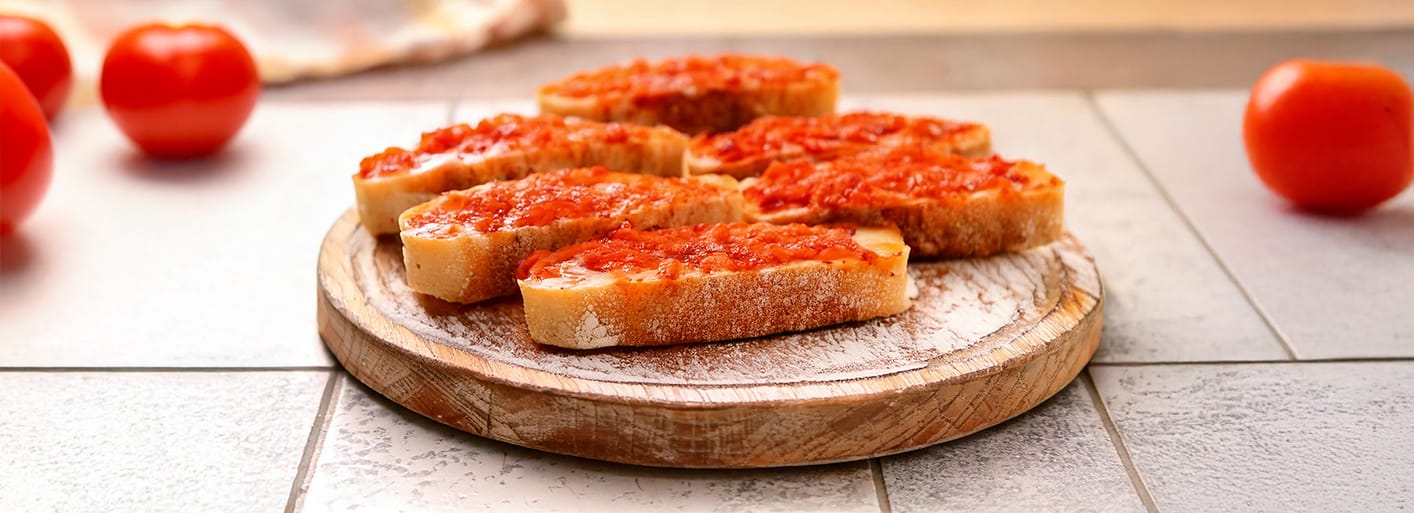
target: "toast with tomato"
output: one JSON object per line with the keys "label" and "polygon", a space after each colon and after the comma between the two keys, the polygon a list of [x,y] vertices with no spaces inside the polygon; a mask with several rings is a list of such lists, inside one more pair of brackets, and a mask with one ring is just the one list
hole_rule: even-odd
{"label": "toast with tomato", "polygon": [[542,112],[605,121],[619,121],[650,125],[664,124],[686,133],[695,134],[733,130],[764,115],[816,116],[834,113],[837,98],[839,74],[834,67],[817,63],[801,63],[788,58],[725,54],[713,56],[690,55],[651,62],[641,59],[625,64],[575,74],[542,86],[536,95]]}
{"label": "toast with tomato", "polygon": [[937,118],[873,112],[855,112],[849,114],[814,117],[767,116],[759,118],[735,131],[694,137],[684,158],[685,171],[691,174],[725,174],[740,178],[757,176],[774,162],[804,159],[813,162],[821,162],[865,151],[914,144],[971,157],[981,157],[990,153],[990,130],[983,124]]}
{"label": "toast with tomato", "polygon": [[537,173],[521,179],[489,183],[461,191],[454,191],[403,212],[400,221],[407,281],[413,290],[451,302],[472,303],[517,292],[515,270],[524,258],[536,250],[550,250],[603,236],[626,224],[643,228],[671,227],[694,224],[740,221],[743,203],[735,179],[723,176],[672,178],[613,172],[601,166]]}
{"label": "toast with tomato", "polygon": [[1063,182],[1040,165],[1026,161],[1009,161],[999,157],[971,158],[925,147],[909,146],[865,153],[821,163],[802,161],[772,164],[759,178],[746,179],[742,184],[748,221],[818,224],[826,223],[889,224],[897,225],[915,257],[970,257],[1029,248],[1055,241],[1063,234]]}
{"label": "toast with tomato", "polygon": [[590,349],[614,346],[656,346],[747,338],[899,314],[909,308],[907,262],[909,250],[896,229],[735,223],[690,226],[651,231],[620,229],[606,237],[552,251],[536,252],[524,261],[517,273],[530,335],[538,343],[574,349]]}
{"label": "toast with tomato", "polygon": [[473,125],[460,124],[425,133],[413,149],[391,148],[362,160],[359,171],[353,178],[360,220],[367,230],[375,235],[399,232],[398,217],[406,209],[434,198],[442,192],[464,189],[487,182],[520,178],[535,172],[595,165],[603,165],[619,171],[661,176],[679,176],[682,172],[681,158],[687,137],[667,127],[650,127],[620,123],[605,123],[547,115],[531,117],[502,113]]}

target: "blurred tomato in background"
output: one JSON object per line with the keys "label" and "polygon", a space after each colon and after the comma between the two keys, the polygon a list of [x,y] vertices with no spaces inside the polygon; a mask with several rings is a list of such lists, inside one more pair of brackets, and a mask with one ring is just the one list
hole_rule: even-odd
{"label": "blurred tomato in background", "polygon": [[0,58],[23,82],[38,102],[47,118],[52,119],[59,113],[70,94],[73,83],[73,70],[69,53],[64,43],[49,25],[33,18],[4,14],[0,14]]}
{"label": "blurred tomato in background", "polygon": [[19,77],[6,65],[0,62],[0,235],[8,235],[35,210],[48,187],[52,175],[53,153],[47,123],[41,108]]}
{"label": "blurred tomato in background", "polygon": [[149,155],[166,158],[186,158],[207,155],[219,150],[238,132],[253,110],[261,89],[255,62],[243,42],[218,26],[196,24],[184,25],[146,24],[131,29],[116,37],[105,56],[100,79],[100,93],[108,112],[124,133]]}

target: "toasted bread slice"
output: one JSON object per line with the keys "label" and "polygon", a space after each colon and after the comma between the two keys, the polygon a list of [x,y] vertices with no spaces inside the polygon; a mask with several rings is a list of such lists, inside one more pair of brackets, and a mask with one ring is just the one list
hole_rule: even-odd
{"label": "toasted bread slice", "polygon": [[686,56],[651,62],[640,59],[630,63],[576,74],[543,86],[536,93],[542,112],[598,120],[667,125],[689,134],[734,130],[758,117],[766,115],[815,116],[833,114],[838,94],[838,70],[825,64],[803,64],[788,58],[724,54],[715,56]]}
{"label": "toasted bread slice", "polygon": [[460,124],[423,134],[420,143],[414,149],[390,148],[379,154],[365,158],[353,180],[360,218],[365,228],[375,235],[399,232],[398,217],[407,208],[432,199],[442,192],[464,189],[486,182],[519,178],[534,172],[595,165],[604,165],[620,171],[662,176],[682,175],[681,157],[687,137],[667,127],[653,127],[616,123],[604,123],[546,115],[536,117],[502,114],[482,121],[475,126]]}
{"label": "toasted bread slice", "polygon": [[933,149],[907,146],[882,151],[860,154],[822,163],[799,161],[773,164],[761,177],[743,181],[747,220],[777,223],[840,223],[871,224],[892,223],[898,226],[915,257],[965,257],[1020,250],[1052,242],[1063,234],[1063,182],[1038,164],[1025,161],[1008,161],[997,157],[969,158]]}
{"label": "toasted bread slice", "polygon": [[931,117],[915,117],[889,113],[857,112],[848,114],[816,117],[794,117],[772,116],[761,117],[733,132],[695,136],[691,142],[684,160],[685,170],[691,174],[725,174],[740,178],[759,176],[772,162],[805,159],[814,162],[821,162],[865,151],[914,144],[971,157],[981,157],[990,153],[990,132],[987,126],[977,123],[948,120]]}
{"label": "toasted bread slice", "polygon": [[602,166],[552,171],[516,180],[488,183],[467,190],[452,192],[403,212],[400,221],[407,280],[411,289],[452,302],[468,303],[516,293],[515,270],[522,260],[535,250],[550,250],[603,236],[626,223],[644,229],[741,220],[742,200],[735,180],[725,176],[670,178],[612,172]]}
{"label": "toasted bread slice", "polygon": [[531,255],[517,272],[531,338],[539,343],[575,349],[588,349],[612,346],[653,346],[727,340],[805,329],[896,314],[909,308],[907,262],[909,250],[895,229],[756,224],[723,224],[691,226],[654,231],[620,230],[603,239]]}

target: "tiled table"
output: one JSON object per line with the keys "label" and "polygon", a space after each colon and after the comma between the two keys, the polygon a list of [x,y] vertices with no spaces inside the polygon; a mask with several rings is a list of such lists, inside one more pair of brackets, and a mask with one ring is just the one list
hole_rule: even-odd
{"label": "tiled table", "polygon": [[525,109],[525,102],[337,103],[266,101],[234,147],[212,162],[160,165],[137,158],[99,111],[71,113],[55,127],[60,157],[51,194],[20,237],[5,241],[0,291],[0,512],[379,511],[1162,511],[1391,511],[1414,508],[1414,292],[1414,193],[1360,219],[1326,219],[1288,211],[1255,183],[1239,144],[1242,92],[1046,92],[852,97],[848,105],[977,119],[992,124],[999,152],[1042,160],[1069,182],[1067,221],[1098,258],[1108,293],[1104,341],[1094,363],[1074,384],[1029,414],[967,439],[880,460],[809,468],[744,471],[680,471],[607,464],[539,453],[455,432],[393,405],[346,376],[323,350],[314,328],[314,261],[323,231],[352,201],[347,178],[362,155],[411,141],[424,128],[501,109]]}

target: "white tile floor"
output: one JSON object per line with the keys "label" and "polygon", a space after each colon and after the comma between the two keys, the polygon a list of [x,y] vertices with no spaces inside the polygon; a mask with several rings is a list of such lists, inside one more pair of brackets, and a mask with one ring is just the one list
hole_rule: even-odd
{"label": "white tile floor", "polygon": [[1288,340],[1298,358],[1414,357],[1414,319],[1408,304],[1413,295],[1407,285],[1414,280],[1414,195],[1407,192],[1382,208],[1356,219],[1320,217],[1293,212],[1265,190],[1248,167],[1241,141],[1241,118],[1246,96],[1239,92],[1189,93],[1102,93],[1096,100],[1141,159],[1240,282]]}
{"label": "white tile floor", "polygon": [[[1080,382],[1035,411],[969,439],[876,462],[798,469],[708,472],[635,468],[543,454],[453,432],[371,395],[336,369],[314,334],[312,271],[317,244],[332,218],[352,203],[347,181],[359,157],[390,144],[412,144],[420,131],[454,116],[467,120],[502,107],[486,103],[368,104],[267,102],[231,152],[201,164],[155,164],[135,159],[100,112],[74,113],[58,124],[59,165],[53,191],[22,237],[5,241],[0,281],[0,511],[282,511],[442,511],[447,510],[622,511],[954,511],[1061,510],[1075,511],[1390,510],[1408,506],[1414,449],[1407,434],[1414,388],[1409,362],[1220,363],[1291,360],[1280,333],[1298,358],[1406,359],[1414,355],[1414,332],[1401,285],[1414,275],[1411,194],[1365,218],[1335,221],[1288,213],[1251,179],[1234,132],[1243,94],[1150,92],[1032,93],[850,98],[847,105],[976,119],[991,123],[999,152],[1041,160],[1068,181],[1068,222],[1097,256],[1108,292],[1105,336],[1093,373],[1100,404]],[[331,373],[344,381],[321,397]]]}
{"label": "white tile floor", "polygon": [[1145,509],[1094,406],[1087,384],[1080,379],[1031,412],[990,430],[954,442],[882,459],[882,467],[894,513],[922,512],[977,512],[1048,511],[1141,512]]}
{"label": "white tile floor", "polygon": [[377,396],[351,379],[343,386],[303,504],[303,512],[342,512],[364,507],[376,511],[438,512],[483,511],[605,511],[628,512],[769,511],[877,512],[878,504],[869,464],[861,462],[803,469],[740,471],[679,470],[618,465],[546,454],[472,436],[432,422]]}
{"label": "white tile floor", "polygon": [[329,225],[351,205],[350,178],[362,157],[445,120],[447,103],[418,105],[315,105],[263,103],[239,138],[216,159],[187,163],[162,163],[141,159],[101,111],[91,110],[66,116],[57,123],[55,178],[47,198],[21,234],[29,256],[23,269],[5,271],[0,299],[0,366],[128,367],[178,367],[327,366],[332,363],[314,330],[314,272],[318,245]]}
{"label": "white tile floor", "polygon": [[0,372],[0,507],[3,512],[112,512],[277,511],[285,507],[330,371],[308,372]]}
{"label": "white tile floor", "polygon": [[1171,513],[1222,511],[1399,511],[1414,508],[1414,395],[1414,362],[1390,362],[1096,367],[1091,372],[1138,470],[1160,511]]}

